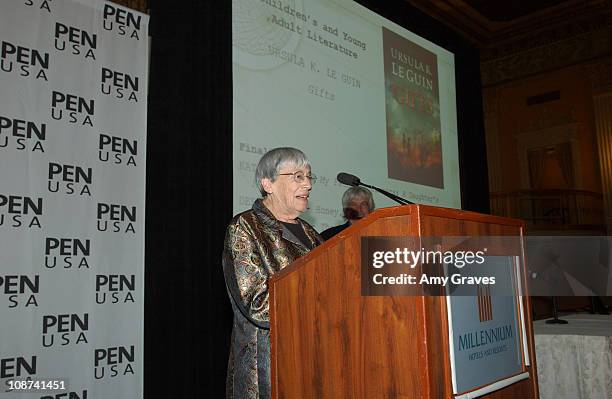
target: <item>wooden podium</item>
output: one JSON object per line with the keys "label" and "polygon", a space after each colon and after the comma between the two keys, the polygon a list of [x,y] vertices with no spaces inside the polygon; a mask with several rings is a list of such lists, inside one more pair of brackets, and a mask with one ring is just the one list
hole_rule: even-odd
{"label": "wooden podium", "polygon": [[[379,209],[326,242],[275,275],[269,281],[272,398],[335,398],[391,398],[422,399],[454,398],[449,343],[449,328],[446,297],[439,296],[361,296],[361,236],[415,237],[438,236],[520,236],[522,241],[523,223],[517,220],[449,209],[418,205]],[[523,289],[522,308],[524,316],[523,340],[530,360],[523,365],[523,380],[479,396],[483,398],[538,398],[537,380],[530,300]],[[474,397],[464,393],[463,398]]]}

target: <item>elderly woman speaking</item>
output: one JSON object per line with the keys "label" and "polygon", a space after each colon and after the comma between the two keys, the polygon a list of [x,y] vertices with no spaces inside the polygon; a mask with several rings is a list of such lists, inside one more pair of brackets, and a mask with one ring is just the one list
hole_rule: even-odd
{"label": "elderly woman speaking", "polygon": [[251,209],[235,216],[227,228],[223,256],[223,270],[234,313],[233,329],[227,379],[227,397],[239,399],[254,398],[269,398],[271,394],[269,326],[268,279],[274,274],[321,243],[322,239],[312,227],[297,217],[308,208],[309,195],[316,177],[311,174],[310,163],[302,151],[292,148],[276,148],[263,155],[256,169],[256,183],[263,198],[255,201]]}

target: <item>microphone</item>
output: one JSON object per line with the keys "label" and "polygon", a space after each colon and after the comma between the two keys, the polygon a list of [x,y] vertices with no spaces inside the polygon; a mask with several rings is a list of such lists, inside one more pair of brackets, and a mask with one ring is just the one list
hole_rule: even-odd
{"label": "microphone", "polygon": [[360,185],[365,187],[370,188],[376,191],[397,202],[402,205],[411,204],[415,204],[412,202],[375,186],[366,184],[362,182],[357,176],[351,174],[340,172],[337,176],[337,181],[343,184],[354,186],[358,186]]}
{"label": "microphone", "polygon": [[348,173],[340,172],[337,176],[337,181],[343,184],[353,186],[359,186],[361,183],[359,178],[358,177]]}

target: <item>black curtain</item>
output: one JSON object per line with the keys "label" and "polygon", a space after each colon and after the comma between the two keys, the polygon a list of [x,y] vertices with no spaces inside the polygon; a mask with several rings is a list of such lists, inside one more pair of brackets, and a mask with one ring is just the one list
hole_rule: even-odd
{"label": "black curtain", "polygon": [[224,386],[232,316],[222,274],[220,261],[225,228],[232,214],[231,147],[231,1],[176,1],[150,0],[150,24],[151,50],[148,120],[146,224],[145,309],[145,398],[224,398]]}
{"label": "black curtain", "polygon": [[[147,158],[146,264],[145,271],[145,398],[223,398],[232,315],[221,271],[220,257],[226,225],[232,215],[232,118],[231,1],[183,1],[149,0],[151,48]],[[400,0],[381,2],[360,0],[360,3],[455,53],[460,160],[463,209],[488,212],[488,192],[478,51],[449,29]]]}

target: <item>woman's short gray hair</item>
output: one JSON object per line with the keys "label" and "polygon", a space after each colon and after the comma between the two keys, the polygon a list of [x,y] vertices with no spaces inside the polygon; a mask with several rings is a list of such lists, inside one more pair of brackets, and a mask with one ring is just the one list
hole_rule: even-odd
{"label": "woman's short gray hair", "polygon": [[288,164],[292,165],[298,168],[305,167],[310,167],[310,162],[304,153],[298,149],[289,147],[279,147],[268,151],[261,158],[257,166],[255,176],[256,184],[262,196],[266,196],[267,194],[261,183],[262,179],[269,179],[273,182],[277,177],[282,167]]}
{"label": "woman's short gray hair", "polygon": [[348,203],[354,199],[360,197],[365,198],[368,202],[369,211],[374,211],[375,206],[372,193],[369,189],[362,187],[357,186],[355,187],[351,187],[345,191],[342,197],[342,204],[343,208],[347,208]]}

